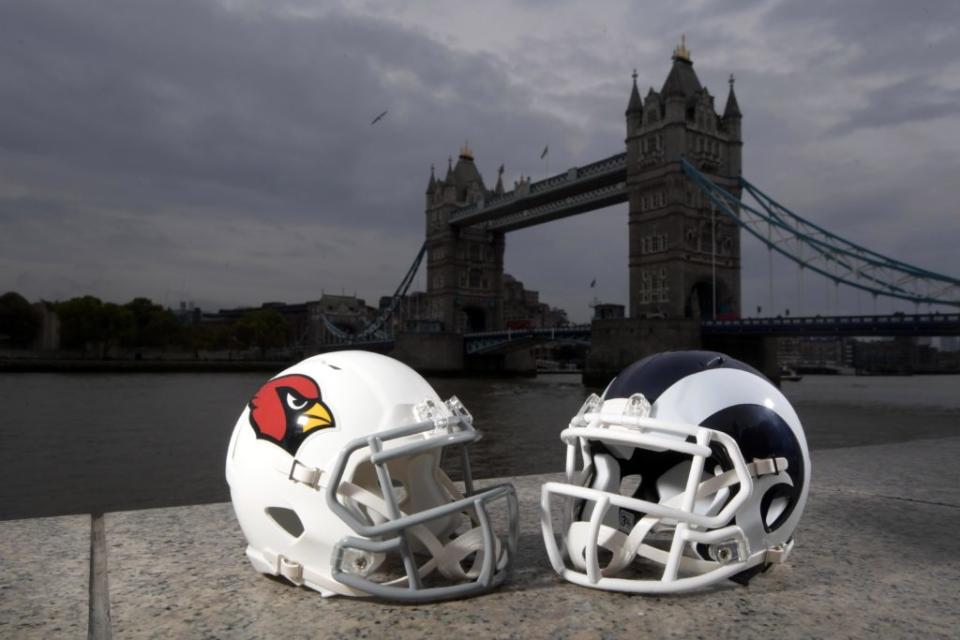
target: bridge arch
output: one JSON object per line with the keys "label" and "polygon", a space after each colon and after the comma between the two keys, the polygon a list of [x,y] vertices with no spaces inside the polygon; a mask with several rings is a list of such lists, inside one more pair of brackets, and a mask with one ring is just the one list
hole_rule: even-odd
{"label": "bridge arch", "polygon": [[480,306],[472,305],[461,308],[461,318],[465,332],[471,333],[488,331],[492,328],[488,318],[487,310]]}
{"label": "bridge arch", "polygon": [[[705,320],[714,319],[713,299],[714,293],[714,281],[706,278],[700,278],[694,282],[687,292],[684,305],[684,318],[695,319]],[[730,318],[731,314],[736,315],[736,299],[731,289],[722,279],[718,278],[715,282],[716,290],[716,309],[717,319]]]}

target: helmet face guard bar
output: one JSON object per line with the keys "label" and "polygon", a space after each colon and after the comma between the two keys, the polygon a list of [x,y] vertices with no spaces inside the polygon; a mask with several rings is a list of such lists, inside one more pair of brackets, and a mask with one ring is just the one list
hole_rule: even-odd
{"label": "helmet face guard bar", "polygon": [[[349,442],[340,453],[325,488],[325,498],[330,509],[361,537],[347,536],[334,545],[332,561],[332,574],[334,579],[352,588],[386,599],[409,602],[423,602],[474,595],[488,590],[504,581],[508,575],[516,554],[518,534],[518,504],[514,488],[506,483],[478,492],[474,490],[467,446],[481,437],[472,424],[472,419],[455,397],[446,403],[449,413],[428,402],[417,406],[416,413],[427,418],[421,422],[384,431]],[[402,514],[387,462],[414,456],[457,444],[461,445],[465,494],[462,498],[412,514]],[[449,560],[450,553],[424,525],[462,512],[472,513],[471,518],[476,523],[471,548],[453,549],[453,555],[465,556],[477,551],[480,568],[468,575],[456,568],[458,577],[475,579],[459,584],[424,588],[420,574],[438,564],[437,550]],[[352,454],[362,449],[369,449],[369,461],[375,469],[382,498],[367,494],[367,502],[376,501],[387,519],[379,524],[370,524],[340,501],[342,481]],[[345,567],[351,553],[383,554],[396,551],[402,559],[406,577],[386,583],[375,582],[360,572],[351,571]],[[487,509],[488,505],[500,499],[506,500],[509,523],[505,541],[495,536]],[[419,570],[411,546],[411,536],[425,544],[435,557]],[[399,439],[406,440],[389,448],[384,446]],[[410,442],[410,436],[422,435],[422,440]],[[450,485],[446,490],[456,496],[458,492]],[[457,546],[458,537],[447,546]],[[407,586],[397,586],[396,582],[405,582]]]}
{"label": "helmet face guard bar", "polygon": [[[516,552],[518,533],[518,505],[514,489],[509,485],[498,485],[467,498],[395,520],[370,528],[381,531],[382,540],[348,536],[335,545],[332,563],[332,574],[335,579],[352,588],[386,599],[408,602],[423,602],[471,596],[487,591],[503,582],[509,574]],[[475,510],[483,545],[477,550],[483,559],[473,581],[452,585],[424,587],[421,581],[421,572],[428,567],[418,568],[410,548],[409,531],[432,520],[469,509]],[[372,581],[361,574],[346,570],[344,566],[351,551],[377,554],[397,551],[402,558],[406,574],[406,587]],[[494,533],[486,505],[502,498],[506,499],[510,522],[506,539],[506,551]]]}
{"label": "helmet face guard bar", "polygon": [[[753,479],[769,461],[746,463],[735,440],[723,432],[696,425],[671,422],[648,417],[649,403],[636,415],[629,414],[629,407],[642,403],[630,402],[626,413],[601,413],[598,400],[591,397],[560,437],[567,445],[566,482],[550,482],[543,485],[541,500],[541,524],[546,548],[553,568],[568,581],[588,587],[640,593],[664,593],[695,589],[734,575],[764,561],[766,549],[750,549],[740,526],[730,524],[739,509],[753,494]],[[588,442],[596,442],[659,451],[672,451],[690,456],[690,467],[685,486],[678,495],[658,503],[582,486],[590,480],[593,464]],[[571,503],[578,500],[592,503],[588,521],[574,521],[572,510],[564,511],[563,546],[572,569],[566,563],[553,528],[551,498],[554,494],[563,496]],[[611,577],[632,562],[638,556],[664,566],[660,579],[632,579]],[[612,506],[643,514],[626,534],[603,523]],[[710,445],[722,447],[732,464],[733,469],[704,479],[704,463],[713,453]],[[642,542],[655,527],[660,532],[672,530],[669,551]],[[712,545],[711,561],[685,555],[684,550],[690,544]],[[602,546],[613,552],[613,558],[606,569],[599,566],[598,550]],[[723,502],[719,493],[736,484],[738,489],[714,515],[709,514]],[[715,499],[707,513],[695,513],[696,502],[711,497]],[[786,460],[779,458],[772,462],[774,470],[786,468]],[[583,469],[575,469],[578,446],[583,460]],[[584,558],[574,558],[581,548]],[[679,578],[680,571],[693,575]]]}

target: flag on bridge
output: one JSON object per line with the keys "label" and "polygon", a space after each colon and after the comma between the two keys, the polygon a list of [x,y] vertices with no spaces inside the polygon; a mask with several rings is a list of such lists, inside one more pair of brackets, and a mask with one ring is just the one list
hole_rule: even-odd
{"label": "flag on bridge", "polygon": [[596,279],[595,278],[591,281],[590,286],[590,288],[594,288],[596,283]]}
{"label": "flag on bridge", "polygon": [[548,146],[545,146],[540,156],[540,159],[544,159],[548,154],[549,147]]}

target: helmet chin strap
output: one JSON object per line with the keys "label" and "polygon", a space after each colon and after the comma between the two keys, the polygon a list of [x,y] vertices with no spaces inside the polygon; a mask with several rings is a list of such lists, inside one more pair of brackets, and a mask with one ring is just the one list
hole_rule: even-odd
{"label": "helmet chin strap", "polygon": [[[632,563],[638,556],[666,566],[670,553],[643,542],[646,537],[661,521],[660,517],[645,516],[636,523],[628,535],[610,526],[601,524],[596,544],[612,553],[610,561],[600,572],[602,577],[612,577]],[[566,531],[566,543],[571,563],[580,571],[586,571],[584,552],[588,544],[592,544],[590,537],[591,522],[587,521],[573,521]],[[739,482],[736,472],[731,470],[701,482],[695,495],[699,499],[723,492]],[[746,466],[753,477],[777,472],[787,467],[787,461],[783,458],[758,460]],[[700,574],[716,569],[721,563],[681,555],[679,568],[686,572]],[[679,509],[684,495],[680,493],[661,503],[668,507]],[[710,506],[710,511],[719,510],[723,503],[715,499]]]}
{"label": "helmet chin strap", "polygon": [[[415,538],[430,555],[430,559],[418,568],[417,572],[421,578],[437,570],[445,577],[452,580],[461,580],[473,579],[479,576],[483,561],[483,528],[477,525],[452,540],[444,542],[427,527],[423,523],[409,527],[406,531]],[[343,481],[338,488],[338,494],[381,515],[386,521],[387,505],[381,497],[366,489],[350,482]],[[503,550],[499,537],[494,536],[495,552],[497,560],[497,571],[504,569],[509,557]],[[453,495],[455,500],[463,499],[462,495],[449,480],[444,485]],[[464,570],[460,563],[471,554],[476,554],[469,570]],[[402,577],[382,584],[392,586],[408,581],[409,577]],[[400,517],[410,515],[400,511]],[[471,522],[476,523],[476,519],[470,516]]]}

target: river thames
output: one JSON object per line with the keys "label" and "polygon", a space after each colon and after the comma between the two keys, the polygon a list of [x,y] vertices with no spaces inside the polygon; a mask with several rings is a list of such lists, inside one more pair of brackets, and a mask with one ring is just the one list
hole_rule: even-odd
{"label": "river thames", "polygon": [[[230,431],[251,394],[270,376],[261,373],[139,374],[56,374],[0,374],[0,519],[135,509],[229,500],[224,474],[224,458]],[[782,389],[800,414],[812,450],[960,435],[960,375],[899,377],[809,376],[798,382],[785,382]],[[512,379],[470,378],[429,379],[443,398],[456,393],[473,414],[485,437],[472,447],[472,461],[477,478],[562,471],[564,450],[557,436],[592,389],[581,386],[579,375],[564,374]],[[816,474],[816,452],[812,456]]]}

